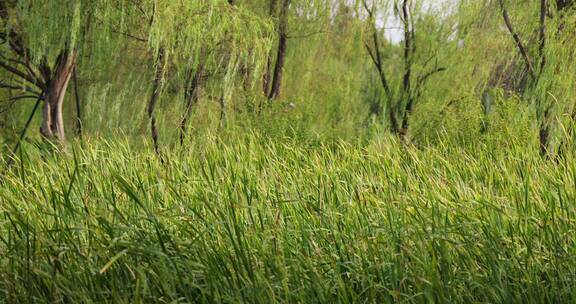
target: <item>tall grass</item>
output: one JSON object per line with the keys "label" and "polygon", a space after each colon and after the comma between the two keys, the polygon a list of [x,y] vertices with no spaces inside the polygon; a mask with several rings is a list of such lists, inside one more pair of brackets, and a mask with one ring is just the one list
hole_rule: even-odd
{"label": "tall grass", "polygon": [[42,155],[28,145],[14,167],[3,175],[0,187],[0,299],[8,303],[40,302],[70,303],[103,302],[130,303],[238,302],[265,303],[301,302],[306,303],[373,303],[570,302],[576,301],[576,163],[572,152],[558,163],[546,161],[520,147],[498,154],[486,147],[466,151],[448,144],[422,150],[402,147],[389,140],[362,147],[341,143],[332,145],[302,145],[291,142],[273,143],[254,134],[230,142],[208,137],[183,150],[167,153],[168,164],[162,165],[152,153],[140,153],[120,141],[86,143],[82,149],[73,145],[65,156]]}

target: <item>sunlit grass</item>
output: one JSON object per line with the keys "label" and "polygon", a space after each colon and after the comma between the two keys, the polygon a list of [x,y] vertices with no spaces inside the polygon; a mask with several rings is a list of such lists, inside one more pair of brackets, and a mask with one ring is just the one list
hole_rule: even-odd
{"label": "sunlit grass", "polygon": [[0,186],[0,298],[9,303],[42,302],[171,302],[248,302],[253,303],[298,302],[305,303],[470,302],[574,302],[576,283],[575,231],[576,225],[576,164],[571,153],[558,163],[547,161],[521,147],[496,154],[483,147],[473,152],[455,148],[413,149],[384,141],[363,148],[342,143],[328,146],[273,142],[251,135],[227,144],[213,137],[197,141],[193,146],[165,154],[167,163],[162,166],[153,153],[145,153],[120,142],[100,142],[70,147],[64,156],[50,156],[27,145],[22,156],[2,178]]}

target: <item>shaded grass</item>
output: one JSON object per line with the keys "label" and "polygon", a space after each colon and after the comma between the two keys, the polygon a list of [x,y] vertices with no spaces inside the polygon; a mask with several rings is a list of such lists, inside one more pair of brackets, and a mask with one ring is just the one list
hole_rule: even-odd
{"label": "shaded grass", "polygon": [[111,302],[137,303],[150,302],[264,303],[285,302],[327,303],[440,302],[575,302],[576,164],[572,153],[559,163],[548,162],[520,146],[497,153],[485,146],[466,151],[449,144],[417,151],[386,141],[360,147],[342,143],[329,146],[273,143],[252,134],[231,143],[208,137],[187,148],[167,154],[168,165],[161,165],[152,153],[136,151],[121,142],[99,142],[72,147],[65,157],[43,155],[29,146],[15,166],[1,178],[0,191],[0,297],[6,302]]}

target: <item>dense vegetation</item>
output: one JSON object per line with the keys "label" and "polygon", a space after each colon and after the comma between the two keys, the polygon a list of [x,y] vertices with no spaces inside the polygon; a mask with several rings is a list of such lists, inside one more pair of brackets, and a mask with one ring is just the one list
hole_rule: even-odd
{"label": "dense vegetation", "polygon": [[576,302],[576,101],[575,96],[576,2],[569,0],[468,0],[451,1],[403,0],[200,0],[196,1],[130,0],[0,0],[0,291],[1,303],[163,302],[174,303],[288,302],[351,303],[425,302],[558,303]]}

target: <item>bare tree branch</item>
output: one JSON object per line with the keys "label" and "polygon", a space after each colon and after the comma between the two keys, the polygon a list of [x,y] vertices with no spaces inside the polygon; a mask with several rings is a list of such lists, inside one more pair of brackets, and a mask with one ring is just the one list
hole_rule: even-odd
{"label": "bare tree branch", "polygon": [[547,62],[547,58],[545,53],[547,40],[546,34],[547,30],[547,23],[548,1],[546,0],[541,0],[540,15],[540,44],[539,48],[540,64],[540,69],[539,73],[542,74]]}
{"label": "bare tree branch", "polygon": [[425,84],[430,77],[437,73],[442,72],[447,70],[447,69],[443,67],[439,67],[425,74],[418,78],[417,84],[417,88],[418,88]]}
{"label": "bare tree branch", "polygon": [[533,65],[527,50],[522,41],[519,35],[515,30],[510,19],[508,12],[505,5],[504,0],[499,0],[500,6],[505,23],[508,30],[512,36],[524,60],[529,73],[534,81],[537,77]]}
{"label": "bare tree branch", "polygon": [[373,8],[370,8],[366,0],[362,1],[364,7],[368,14],[372,29],[372,35],[373,51],[367,42],[365,42],[365,46],[377,70],[387,98],[388,98],[389,102],[392,102],[393,96],[392,92],[390,88],[386,74],[384,70],[381,52],[380,47],[380,43],[378,33],[375,22]]}
{"label": "bare tree branch", "polygon": [[14,67],[9,65],[2,61],[0,61],[0,67],[9,72],[27,81],[32,84],[37,86],[42,89],[44,89],[45,85],[41,82],[27,74]]}
{"label": "bare tree branch", "polygon": [[0,88],[3,88],[16,90],[25,91],[33,94],[40,95],[40,93],[26,86],[22,85],[21,86],[14,84],[8,84],[1,81],[0,82]]}
{"label": "bare tree branch", "polygon": [[[6,99],[4,101],[0,102],[1,107],[0,109],[0,113],[4,113],[8,111],[17,101],[27,99],[37,99],[41,96],[37,95],[20,95],[22,96],[17,96]],[[5,103],[9,103],[5,105],[2,104]]]}

